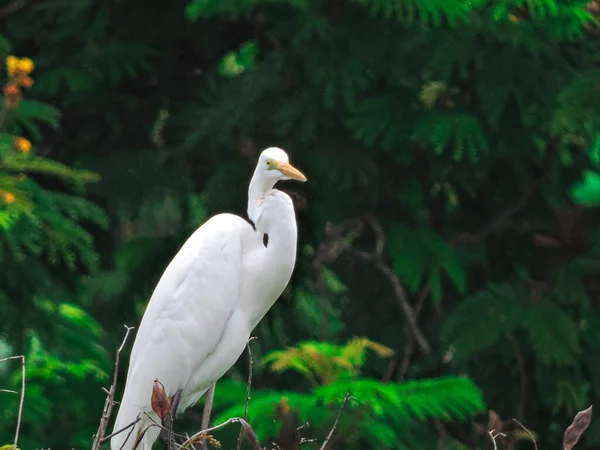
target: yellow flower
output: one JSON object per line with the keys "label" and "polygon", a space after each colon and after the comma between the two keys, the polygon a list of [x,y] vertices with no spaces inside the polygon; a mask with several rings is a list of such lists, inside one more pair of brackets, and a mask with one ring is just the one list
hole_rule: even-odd
{"label": "yellow flower", "polygon": [[32,72],[35,66],[32,60],[28,58],[24,58],[20,60],[19,60],[18,64],[17,69],[18,70],[25,73],[26,74],[28,74]]}
{"label": "yellow flower", "polygon": [[24,138],[15,138],[15,145],[19,151],[23,152],[24,153],[29,153],[32,147],[32,146],[31,142]]}
{"label": "yellow flower", "polygon": [[7,70],[9,74],[10,75],[14,75],[17,70],[20,60],[14,56],[8,56],[6,59]]}
{"label": "yellow flower", "polygon": [[15,200],[15,195],[9,192],[5,191],[2,193],[2,197],[4,201],[8,204],[10,204],[14,202]]}

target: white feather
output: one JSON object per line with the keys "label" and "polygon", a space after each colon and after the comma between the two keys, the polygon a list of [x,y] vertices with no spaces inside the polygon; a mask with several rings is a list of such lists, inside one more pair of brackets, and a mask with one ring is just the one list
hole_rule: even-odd
{"label": "white feather", "polygon": [[[276,157],[287,163],[287,156],[281,149],[267,149],[261,155],[249,189],[249,212],[256,220],[256,231],[246,220],[231,214],[220,214],[210,219],[191,236],[169,264],[155,289],[140,324],[131,353],[125,389],[113,430],[118,430],[132,423],[139,415],[141,419],[130,436],[128,430],[111,438],[111,450],[132,450],[138,435],[155,421],[161,423],[151,407],[152,386],[156,378],[162,383],[168,396],[172,397],[178,389],[182,389],[178,414],[197,402],[210,386],[225,374],[241,355],[252,330],[277,299],[289,281],[294,267],[296,252],[297,230],[293,205],[289,196],[272,188],[283,175],[265,165],[266,159]],[[160,431],[159,427],[151,426],[146,432],[139,449],[150,450]],[[266,249],[262,243],[264,233],[269,233],[269,243]]]}

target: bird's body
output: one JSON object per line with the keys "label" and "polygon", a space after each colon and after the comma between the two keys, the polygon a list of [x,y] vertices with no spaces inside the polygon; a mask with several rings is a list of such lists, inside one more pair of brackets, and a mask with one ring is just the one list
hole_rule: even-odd
{"label": "bird's body", "polygon": [[[256,230],[245,220],[232,214],[219,214],[210,219],[194,232],[173,259],[162,276],[151,298],[143,317],[132,349],[124,394],[114,427],[115,431],[127,426],[140,414],[141,420],[128,438],[128,431],[115,435],[111,441],[111,450],[131,450],[138,434],[153,422],[161,423],[151,406],[153,380],[158,379],[164,386],[166,394],[171,397],[181,388],[179,412],[196,403],[212,384],[224,375],[240,356],[252,331],[282,293],[290,279],[296,259],[297,229],[293,205],[289,195],[272,188],[276,181],[286,176],[285,170],[302,181],[303,176],[287,163],[287,156],[280,149],[267,149],[262,155],[250,185],[248,211]],[[159,427],[151,427],[147,431],[139,448],[149,450],[159,434]],[[265,169],[261,165],[265,160],[279,162],[283,168],[277,177],[270,173],[265,177]],[[263,244],[263,235],[268,234],[268,245]]]}

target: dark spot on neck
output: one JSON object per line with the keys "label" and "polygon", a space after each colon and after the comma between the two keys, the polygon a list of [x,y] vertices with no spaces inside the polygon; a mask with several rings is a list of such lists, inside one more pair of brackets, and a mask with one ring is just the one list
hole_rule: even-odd
{"label": "dark spot on neck", "polygon": [[263,243],[266,249],[268,246],[269,238],[267,233],[266,232],[263,236]]}

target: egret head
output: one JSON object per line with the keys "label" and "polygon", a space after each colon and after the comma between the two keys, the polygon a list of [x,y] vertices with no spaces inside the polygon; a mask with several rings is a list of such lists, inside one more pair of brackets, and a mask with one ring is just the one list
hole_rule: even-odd
{"label": "egret head", "polygon": [[297,169],[290,164],[288,156],[284,150],[276,147],[271,147],[264,150],[260,155],[257,168],[261,171],[264,177],[275,182],[279,180],[289,180],[291,179],[304,182],[308,179]]}

